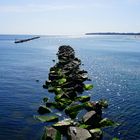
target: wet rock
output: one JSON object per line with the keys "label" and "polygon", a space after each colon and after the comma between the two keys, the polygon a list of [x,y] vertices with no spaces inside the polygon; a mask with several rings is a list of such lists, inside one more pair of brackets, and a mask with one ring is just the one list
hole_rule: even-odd
{"label": "wet rock", "polygon": [[99,122],[101,118],[100,117],[95,111],[89,111],[91,112],[87,112],[83,117],[82,120],[84,124],[91,125],[94,127],[95,127],[99,126]]}
{"label": "wet rock", "polygon": [[48,101],[48,97],[44,97],[46,98],[43,98],[43,102],[47,102]]}
{"label": "wet rock", "polygon": [[77,114],[78,116],[79,111],[80,111],[84,108],[83,104],[79,105],[73,105],[69,106],[65,109],[65,113],[71,117],[72,119],[76,118]]}
{"label": "wet rock", "polygon": [[52,125],[53,127],[63,133],[67,133],[66,132],[68,128],[69,127],[74,125],[74,121],[70,119],[66,119],[61,121],[60,121],[55,124]]}
{"label": "wet rock", "polygon": [[94,128],[96,129],[91,129],[90,132],[92,136],[93,140],[101,140],[103,135],[102,130],[98,128]]}
{"label": "wet rock", "polygon": [[76,97],[75,100],[78,101],[83,102],[81,103],[86,102],[90,100],[90,96],[79,96],[81,97]]}
{"label": "wet rock", "polygon": [[91,125],[88,125],[80,123],[79,125],[78,123],[78,127],[81,128],[87,129],[91,128]]}
{"label": "wet rock", "polygon": [[65,110],[66,113],[68,114],[72,112],[76,112],[79,111],[84,108],[83,104],[77,104],[79,105],[74,105],[68,106]]}
{"label": "wet rock", "polygon": [[56,108],[56,102],[46,102],[46,107],[49,107],[47,108],[51,107]]}
{"label": "wet rock", "polygon": [[44,106],[40,106],[38,110],[38,113],[41,114],[50,113],[51,111],[48,107]]}
{"label": "wet rock", "polygon": [[98,101],[98,105],[99,103],[102,107],[103,108],[107,108],[108,107],[108,103],[107,100],[103,99],[101,99]]}
{"label": "wet rock", "polygon": [[58,116],[36,116],[34,117],[42,122],[54,122],[58,121]]}
{"label": "wet rock", "polygon": [[45,127],[44,132],[42,139],[43,140],[61,140],[62,139],[61,135],[59,131],[52,127]]}
{"label": "wet rock", "polygon": [[88,130],[82,128],[76,127],[69,127],[68,132],[68,140],[88,140],[90,137],[91,139],[91,135]]}
{"label": "wet rock", "polygon": [[48,86],[47,85],[43,85],[44,90],[45,89],[48,89]]}
{"label": "wet rock", "polygon": [[93,87],[93,85],[91,84],[85,84],[84,87],[85,90],[91,90]]}
{"label": "wet rock", "polygon": [[113,126],[118,125],[118,124],[111,120],[107,118],[102,119],[99,123],[101,128],[102,127]]}

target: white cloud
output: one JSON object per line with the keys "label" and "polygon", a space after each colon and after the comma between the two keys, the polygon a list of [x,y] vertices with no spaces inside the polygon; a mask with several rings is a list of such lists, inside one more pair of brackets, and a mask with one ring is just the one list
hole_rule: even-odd
{"label": "white cloud", "polygon": [[0,13],[23,13],[38,12],[53,11],[66,10],[79,8],[77,6],[73,5],[39,5],[31,4],[29,5],[21,5],[23,6],[19,5],[14,5],[4,6],[0,6]]}

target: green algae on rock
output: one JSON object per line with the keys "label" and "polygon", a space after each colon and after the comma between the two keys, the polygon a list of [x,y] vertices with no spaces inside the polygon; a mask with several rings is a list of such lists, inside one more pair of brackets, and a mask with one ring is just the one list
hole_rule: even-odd
{"label": "green algae on rock", "polygon": [[58,116],[36,116],[34,117],[42,122],[54,122],[58,121]]}

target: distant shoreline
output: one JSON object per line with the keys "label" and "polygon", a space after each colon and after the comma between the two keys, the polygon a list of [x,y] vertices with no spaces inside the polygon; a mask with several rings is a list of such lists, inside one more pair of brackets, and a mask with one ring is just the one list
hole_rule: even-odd
{"label": "distant shoreline", "polygon": [[98,32],[96,33],[87,33],[84,35],[140,35],[140,33],[124,33],[110,32]]}

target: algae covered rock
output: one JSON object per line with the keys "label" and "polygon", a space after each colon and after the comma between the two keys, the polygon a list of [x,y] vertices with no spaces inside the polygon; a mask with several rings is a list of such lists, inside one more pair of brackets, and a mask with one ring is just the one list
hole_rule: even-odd
{"label": "algae covered rock", "polygon": [[74,125],[74,121],[70,119],[65,119],[63,120],[58,122],[52,125],[54,128],[62,132],[62,133],[66,133],[66,132],[68,128],[69,127]]}
{"label": "algae covered rock", "polygon": [[43,105],[44,106],[40,106],[38,110],[38,113],[41,114],[50,113],[51,111],[49,108]]}
{"label": "algae covered rock", "polygon": [[91,84],[85,84],[84,87],[85,90],[91,90],[93,87],[93,85]]}
{"label": "algae covered rock", "polygon": [[42,122],[54,122],[58,121],[58,116],[36,116],[34,117]]}
{"label": "algae covered rock", "polygon": [[103,118],[105,119],[102,119],[99,123],[101,127],[114,126],[118,125],[118,124],[111,120],[107,118]]}
{"label": "algae covered rock", "polygon": [[52,127],[45,127],[43,137],[42,135],[42,140],[62,140],[62,137],[60,132],[54,128]]}
{"label": "algae covered rock", "polygon": [[90,96],[79,96],[81,97],[76,97],[75,100],[78,101],[83,102],[81,103],[86,102],[90,100]]}
{"label": "algae covered rock", "polygon": [[101,99],[97,102],[103,107],[101,108],[107,108],[108,106],[108,101],[105,99]]}
{"label": "algae covered rock", "polygon": [[93,140],[101,140],[103,135],[103,133],[101,129],[99,128],[94,128],[96,129],[91,129],[90,132],[92,136]]}

